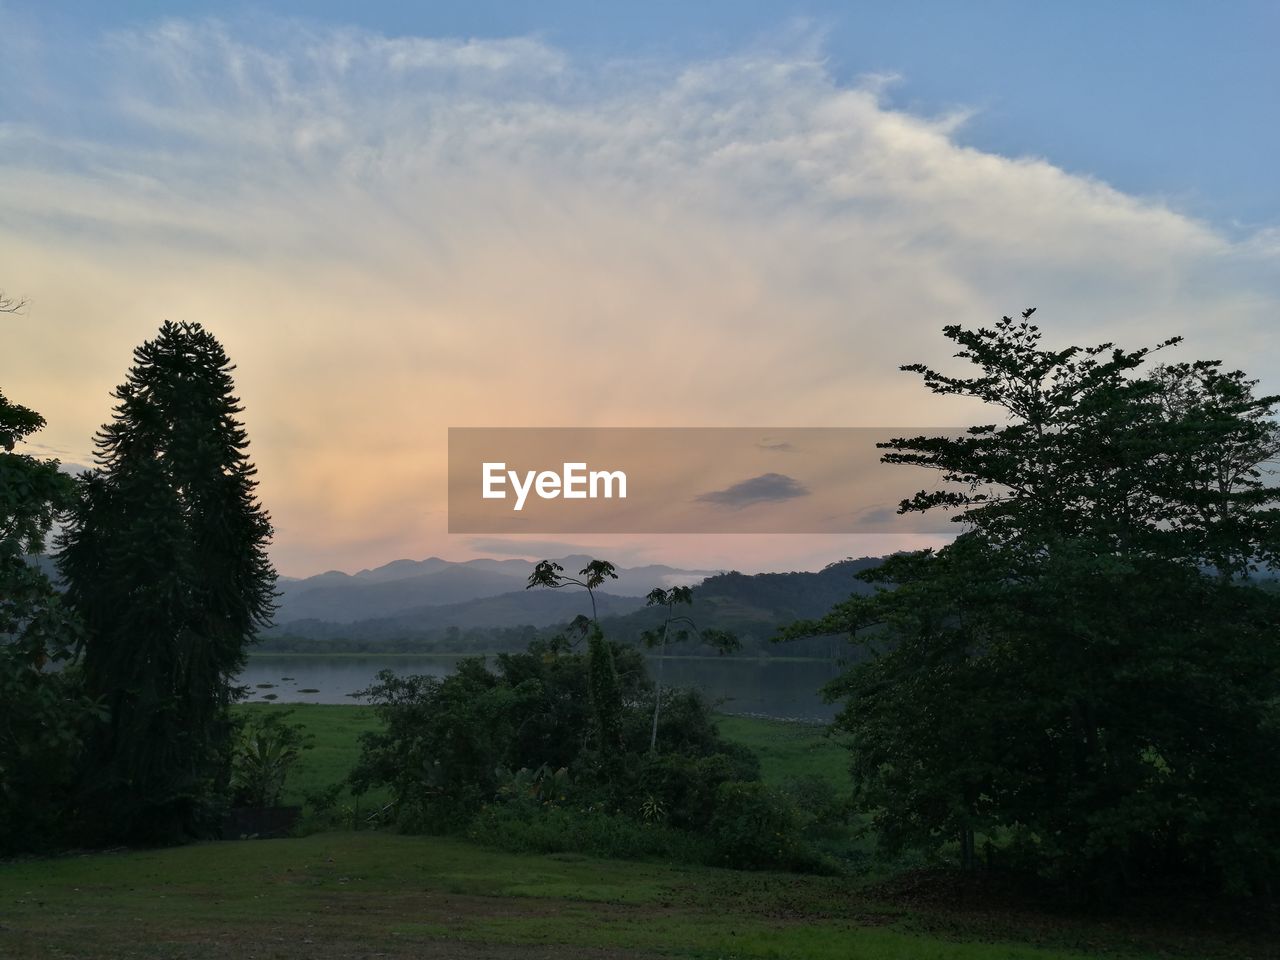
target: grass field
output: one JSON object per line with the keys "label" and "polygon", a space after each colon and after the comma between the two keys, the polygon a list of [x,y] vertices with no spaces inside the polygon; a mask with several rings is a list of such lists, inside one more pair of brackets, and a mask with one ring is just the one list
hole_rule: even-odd
{"label": "grass field", "polygon": [[[0,958],[238,958],[436,957],[443,958],[575,958],[662,957],[824,960],[1058,960],[1102,956],[1148,960],[1161,957],[1277,958],[1280,948],[1260,937],[1180,931],[1169,924],[1087,921],[1043,905],[1034,909],[975,896],[921,897],[910,887],[832,877],[740,872],[679,864],[597,860],[574,855],[517,855],[454,839],[403,836],[367,830],[323,832],[297,839],[203,844],[160,850],[107,852],[0,864]],[[816,774],[848,786],[844,749],[819,727],[725,716],[719,721],[726,736],[760,752],[765,778],[776,785],[801,774]],[[316,738],[289,784],[287,799],[296,800],[344,777],[359,754],[358,735],[377,724],[371,709],[357,706],[252,705],[246,711],[287,709]]]}
{"label": "grass field", "polygon": [[845,791],[850,787],[849,756],[840,739],[829,734],[825,726],[738,716],[720,716],[718,720],[720,731],[726,739],[749,747],[760,757],[762,778],[773,786],[782,786],[787,780],[806,775],[817,775],[829,780]]}
{"label": "grass field", "polygon": [[[980,917],[979,934],[973,918],[903,908],[834,878],[750,873],[659,864],[511,855],[455,840],[363,832],[323,834],[300,839],[206,844],[163,850],[74,856],[0,866],[0,956],[16,958],[195,958],[480,957],[505,958],[723,957],[821,960],[1062,960],[1100,955],[1151,958],[1168,955],[1162,946],[1134,947],[1140,936],[1121,927],[1059,923],[1045,930],[1015,917]],[[1237,954],[1223,945],[1221,956],[1264,956],[1265,947],[1253,943]]]}

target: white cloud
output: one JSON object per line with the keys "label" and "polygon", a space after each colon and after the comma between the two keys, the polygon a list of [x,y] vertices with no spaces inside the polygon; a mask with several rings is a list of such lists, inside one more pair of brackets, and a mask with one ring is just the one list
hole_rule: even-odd
{"label": "white cloud", "polygon": [[32,300],[32,322],[14,329],[22,366],[3,370],[6,391],[49,416],[51,441],[84,459],[90,433],[110,412],[106,391],[124,375],[130,348],[167,317],[208,322],[237,359],[266,500],[279,521],[282,556],[352,566],[448,550],[443,540],[443,431],[448,425],[612,423],[788,426],[956,423],[972,412],[928,396],[896,366],[914,360],[944,361],[943,323],[987,324],[1002,313],[1037,304],[1053,339],[1140,343],[1185,332],[1184,356],[1224,356],[1275,385],[1280,369],[1265,345],[1280,297],[1275,229],[1235,240],[1152,199],[1132,197],[1033,157],[1003,158],[956,143],[965,113],[921,118],[886,106],[887,77],[841,87],[825,69],[820,44],[804,35],[717,61],[683,64],[575,62],[537,38],[484,41],[393,37],[274,21],[237,24],[174,21],[111,36],[93,50],[64,50],[0,75],[11,123],[0,128],[0,282]]}

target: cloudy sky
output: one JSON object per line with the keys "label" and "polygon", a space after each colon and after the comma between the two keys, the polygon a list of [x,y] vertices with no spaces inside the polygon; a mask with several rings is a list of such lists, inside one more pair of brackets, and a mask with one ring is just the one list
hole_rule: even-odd
{"label": "cloudy sky", "polygon": [[[558,545],[446,534],[446,444],[448,426],[906,426],[965,424],[977,411],[929,396],[899,363],[947,363],[942,324],[981,324],[1034,304],[1052,341],[1139,344],[1182,333],[1181,357],[1219,357],[1280,388],[1273,331],[1280,312],[1280,193],[1277,188],[1280,4],[1105,4],[941,4],[809,4],[466,4],[466,12],[400,11],[390,4],[281,3],[271,15],[226,4],[0,4],[0,288],[30,301],[0,332],[0,386],[49,419],[38,451],[84,464],[135,346],[167,319],[203,322],[233,356],[281,572],[298,575],[409,558],[549,551]],[[608,556],[750,570],[812,566],[885,547],[874,538],[732,537],[605,538],[574,542]]]}

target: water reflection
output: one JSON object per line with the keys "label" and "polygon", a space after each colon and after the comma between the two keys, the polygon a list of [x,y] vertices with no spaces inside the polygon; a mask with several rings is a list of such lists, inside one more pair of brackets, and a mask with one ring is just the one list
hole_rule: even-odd
{"label": "water reflection", "polygon": [[[829,720],[839,707],[822,702],[819,689],[840,672],[832,661],[746,659],[728,657],[700,659],[668,658],[665,671],[667,685],[695,687],[711,698],[721,712],[816,720]],[[253,655],[237,683],[249,687],[249,702],[316,703],[360,703],[350,695],[369,686],[384,668],[399,674],[449,675],[458,657],[446,656],[360,656],[338,657]]]}

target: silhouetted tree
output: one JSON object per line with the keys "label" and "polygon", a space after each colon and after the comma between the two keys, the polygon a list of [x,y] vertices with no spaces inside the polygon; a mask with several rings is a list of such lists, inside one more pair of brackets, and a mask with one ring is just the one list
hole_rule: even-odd
{"label": "silhouetted tree", "polygon": [[875,819],[886,846],[936,849],[950,837],[964,866],[974,866],[979,836],[1001,846],[996,855],[1068,881],[1097,899],[1148,879],[1182,877],[1221,891],[1265,890],[1280,874],[1280,596],[1257,587],[1256,572],[1280,564],[1280,490],[1265,481],[1266,462],[1276,454],[1275,396],[1254,396],[1254,382],[1211,361],[1143,370],[1152,350],[1123,351],[1110,344],[1048,351],[1028,310],[1019,320],[1005,318],[993,329],[943,331],[980,370],[966,379],[911,365],[934,393],[978,398],[1006,413],[1004,425],[977,425],[959,437],[894,438],[883,460],[938,469],[949,486],[919,493],[901,504],[901,512],[953,508],[966,529],[940,551],[897,555],[859,577],[884,589],[872,596],[854,596],[820,622],[794,624],[790,636],[843,631],[873,653],[828,689],[848,701],[837,724],[851,735],[857,800]]}
{"label": "silhouetted tree", "polygon": [[[72,482],[55,460],[44,460],[14,450],[46,423],[37,412],[11,402],[0,393],[0,850],[33,849],[54,844],[64,828],[67,803],[79,756],[82,728],[93,715],[93,705],[80,693],[75,670],[66,668],[80,637],[80,625],[46,574],[28,558],[41,553],[57,513],[71,502]],[[0,295],[0,312],[15,312],[17,305]]]}
{"label": "silhouetted tree", "polygon": [[79,496],[60,541],[59,564],[68,585],[68,596],[88,628],[84,662],[86,688],[108,706],[111,715],[86,758],[83,810],[106,834],[137,838],[165,838],[206,833],[215,822],[227,792],[234,678],[245,662],[245,648],[273,611],[275,574],[266,553],[272,530],[268,515],[259,504],[230,363],[219,342],[198,324],[165,322],[156,338],[138,347],[126,382],[116,390],[114,418],[97,434],[97,469],[80,477]]}

